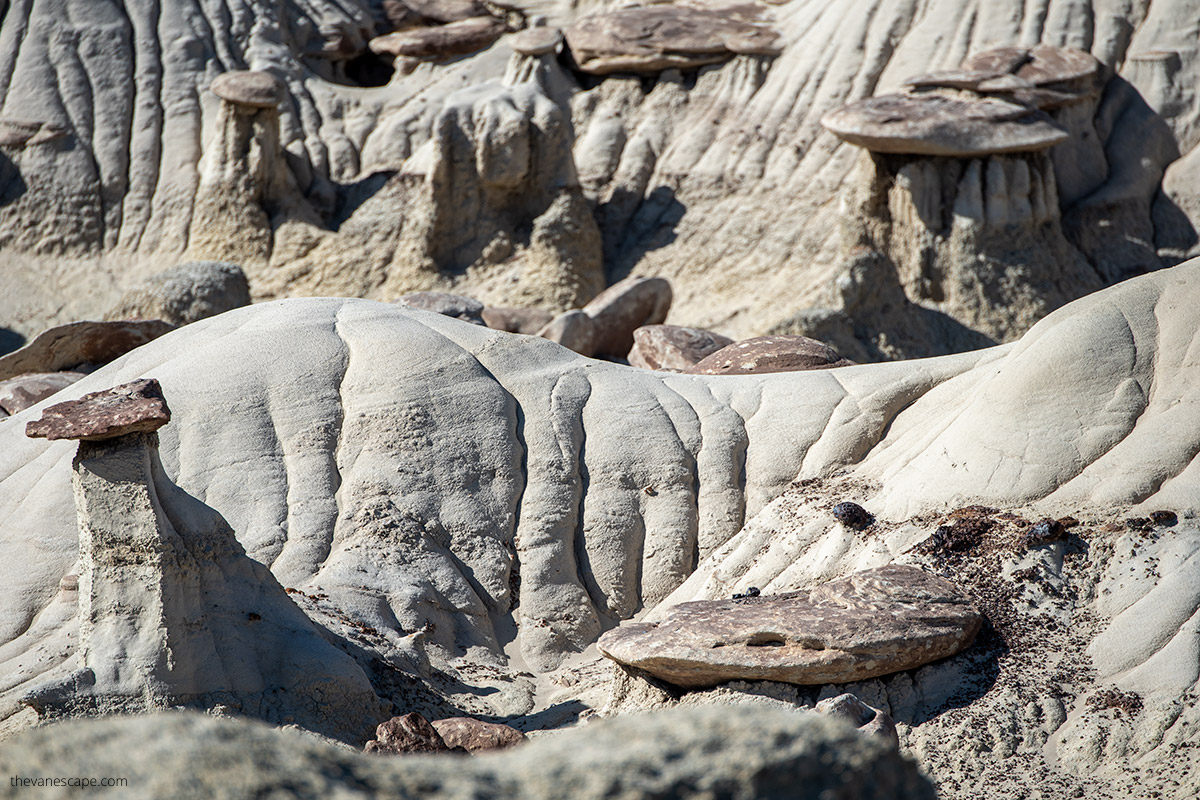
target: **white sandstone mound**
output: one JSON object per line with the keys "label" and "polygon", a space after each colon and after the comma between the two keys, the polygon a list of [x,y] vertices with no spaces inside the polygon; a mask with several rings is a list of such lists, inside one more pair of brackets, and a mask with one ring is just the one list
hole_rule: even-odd
{"label": "white sandstone mound", "polygon": [[[175,330],[0,425],[0,562],[7,591],[0,606],[0,699],[11,726],[29,688],[73,667],[73,608],[58,598],[60,580],[76,568],[78,533],[69,489],[71,445],[27,440],[23,426],[46,405],[147,375],[159,379],[175,415],[162,433],[164,470],[170,481],[226,518],[249,558],[267,566],[307,615],[362,666],[377,691],[398,703],[444,702],[471,714],[522,716],[546,700],[539,686],[618,622],[686,599],[715,598],[753,585],[768,593],[800,589],[897,559],[947,574],[973,592],[991,586],[980,607],[1003,635],[1011,627],[1034,639],[1006,639],[1011,657],[981,648],[913,672],[854,685],[849,691],[895,718],[905,741],[955,797],[978,779],[1015,790],[1044,773],[1072,790],[1106,780],[1196,783],[1175,751],[1190,752],[1197,721],[1194,618],[1200,595],[1188,577],[1197,547],[1195,358],[1200,260],[1101,291],[1050,315],[1018,343],[949,358],[739,377],[664,374],[585,359],[549,342],[493,331],[435,314],[357,300],[298,300],[240,309]],[[986,516],[1000,543],[979,553],[921,545],[946,512],[971,503],[1001,507]],[[1083,521],[1073,540],[1013,548],[1020,515],[1069,515]],[[843,527],[829,512],[835,501],[860,501],[877,520],[861,530]],[[1178,513],[1176,527],[1104,528],[1114,520],[1164,509]],[[1107,690],[1138,693],[1143,709],[1133,717],[1115,707],[1136,706]],[[1023,777],[1005,760],[1015,752],[1037,768]]]}

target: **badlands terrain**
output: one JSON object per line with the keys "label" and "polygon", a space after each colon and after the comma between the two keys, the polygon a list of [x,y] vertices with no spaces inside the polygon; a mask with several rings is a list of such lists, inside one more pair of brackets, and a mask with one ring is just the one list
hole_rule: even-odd
{"label": "badlands terrain", "polygon": [[1196,0],[690,0],[656,4],[514,0],[0,0],[0,796],[526,798],[1197,798],[1200,788],[1200,5]]}

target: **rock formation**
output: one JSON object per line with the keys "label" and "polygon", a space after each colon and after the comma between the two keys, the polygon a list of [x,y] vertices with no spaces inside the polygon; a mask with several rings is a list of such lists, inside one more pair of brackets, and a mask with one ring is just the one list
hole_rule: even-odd
{"label": "rock formation", "polygon": [[678,326],[653,324],[641,326],[633,331],[634,346],[629,354],[630,365],[651,369],[662,369],[680,371],[688,369],[707,356],[734,342],[730,339],[710,331]]}
{"label": "rock formation", "polygon": [[0,381],[31,373],[77,370],[89,371],[109,363],[142,345],[172,330],[175,326],[165,321],[152,319],[121,321],[83,321],[55,327],[42,332],[21,348],[0,358]]}
{"label": "rock formation", "polygon": [[833,368],[851,365],[855,363],[841,357],[836,351],[821,342],[802,336],[777,335],[764,337],[756,337],[731,344],[707,356],[686,369],[687,373],[712,375],[762,373]]}
{"label": "rock formation", "polygon": [[0,750],[0,766],[7,775],[27,776],[55,774],[120,776],[129,782],[118,791],[134,800],[198,793],[238,792],[240,796],[262,796],[282,791],[304,800],[328,797],[401,799],[417,795],[435,800],[463,800],[483,794],[501,800],[548,800],[565,797],[589,800],[618,797],[724,796],[776,800],[934,800],[934,791],[915,764],[883,740],[859,735],[847,724],[815,715],[769,709],[728,708],[683,710],[602,722],[531,743],[493,757],[447,761],[447,756],[384,758],[347,751],[292,730],[274,730],[250,721],[214,719],[195,714],[171,714],[70,723],[27,732]]}
{"label": "rock formation", "polygon": [[21,697],[42,718],[147,711],[181,705],[227,708],[279,722],[292,722],[355,742],[378,713],[378,701],[364,674],[351,658],[328,643],[260,563],[249,560],[220,514],[179,490],[163,475],[156,432],[172,418],[157,380],[137,381],[46,408],[41,418],[27,423],[27,436],[78,441],[73,483],[79,530],[78,582],[62,586],[54,604],[77,607],[72,624],[78,631],[77,650],[51,672],[56,676]]}
{"label": "rock formation", "polygon": [[68,371],[46,373],[30,373],[0,381],[0,410],[9,415],[17,413],[41,401],[84,377],[84,373]]}
{"label": "rock formation", "polygon": [[526,735],[510,726],[466,717],[456,717],[432,721],[432,725],[450,748],[461,748],[472,753],[509,748],[526,742]]}
{"label": "rock formation", "polygon": [[650,622],[625,624],[600,636],[598,647],[605,656],[682,687],[703,687],[735,680],[765,680],[803,684],[847,683],[909,669],[956,654],[972,642],[983,620],[966,595],[947,581],[916,568],[894,565],[856,573],[807,592],[769,596],[757,594],[731,600],[696,601],[674,605]]}

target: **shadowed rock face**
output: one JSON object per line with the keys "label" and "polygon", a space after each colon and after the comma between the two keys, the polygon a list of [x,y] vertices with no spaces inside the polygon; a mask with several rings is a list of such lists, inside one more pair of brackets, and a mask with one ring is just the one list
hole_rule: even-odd
{"label": "shadowed rock face", "polygon": [[966,157],[990,154],[1040,151],[1066,141],[1069,134],[1042,112],[1024,106],[995,99],[961,99],[938,94],[910,95],[893,94],[876,97],[850,104],[826,116],[821,122],[831,131],[846,141],[880,153]]}
{"label": "shadowed rock face", "polygon": [[738,53],[776,55],[779,51],[778,34],[766,26],[758,11],[751,4],[728,9],[703,9],[669,5],[659,5],[642,8],[629,8],[587,16],[565,30],[566,41],[579,68],[586,73],[602,75],[618,72],[656,73],[671,68],[689,69],[728,60]]}
{"label": "shadowed rock face", "polygon": [[730,600],[686,602],[667,610],[656,623],[628,623],[599,637],[598,647],[605,656],[680,686],[701,688],[732,680],[769,680],[801,684],[845,683],[909,669],[952,655],[969,645],[982,625],[982,617],[965,594],[948,582],[916,567],[888,565],[824,584],[813,591]]}
{"label": "shadowed rock face", "polygon": [[80,399],[59,404],[45,409],[41,418],[26,425],[26,436],[55,440],[64,439],[94,441],[114,438],[129,434],[154,432],[169,422],[171,416],[158,381],[153,379],[142,379],[106,390],[85,395]]}

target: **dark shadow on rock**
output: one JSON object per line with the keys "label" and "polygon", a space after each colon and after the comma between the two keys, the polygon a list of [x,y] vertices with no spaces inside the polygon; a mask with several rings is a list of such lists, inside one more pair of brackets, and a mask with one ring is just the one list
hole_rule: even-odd
{"label": "dark shadow on rock", "polygon": [[8,328],[0,327],[0,357],[18,349],[26,343],[25,337],[18,333]]}
{"label": "dark shadow on rock", "polygon": [[[989,620],[985,619],[983,627],[972,644],[961,653],[904,673],[883,678],[889,695],[911,693],[911,686],[919,682],[926,686],[934,686],[941,693],[932,697],[924,696],[922,701],[909,706],[900,705],[891,710],[892,717],[898,723],[917,726],[934,719],[949,711],[969,706],[985,696],[997,682],[1001,673],[1001,661],[1009,652],[1009,647]],[[956,682],[943,677],[932,678],[919,673],[929,670],[952,671],[960,676]],[[897,686],[894,693],[892,684],[903,676],[904,687]]]}
{"label": "dark shadow on rock", "polygon": [[606,277],[610,284],[629,276],[633,268],[647,253],[672,243],[677,238],[676,229],[687,208],[678,200],[674,188],[660,185],[644,197],[625,190],[616,190],[608,201],[597,206],[594,214],[602,236]]}
{"label": "dark shadow on rock", "polygon": [[[0,151],[0,207],[11,204],[24,195],[28,188],[18,168],[6,154]],[[0,352],[4,352],[1,344]]]}
{"label": "dark shadow on rock", "polygon": [[326,222],[330,229],[336,231],[367,201],[377,194],[396,173],[395,169],[373,173],[356,182],[347,184],[338,184],[334,186],[336,201],[332,212]]}
{"label": "dark shadow on rock", "polygon": [[1163,268],[1176,265],[1193,256],[1200,238],[1191,220],[1172,198],[1160,190],[1152,207],[1152,218],[1154,229],[1154,243]]}

